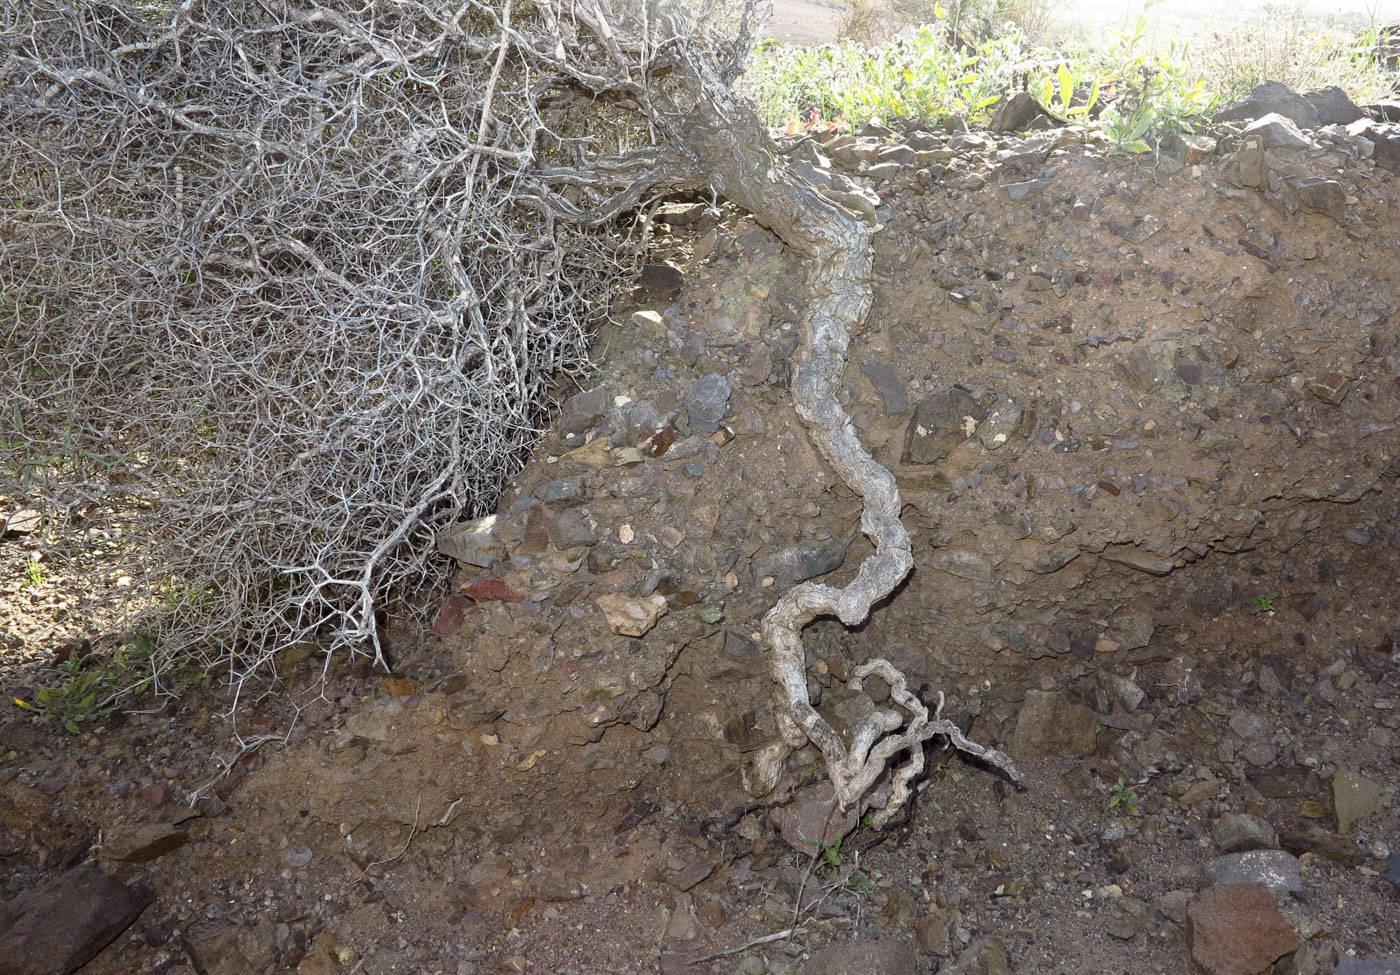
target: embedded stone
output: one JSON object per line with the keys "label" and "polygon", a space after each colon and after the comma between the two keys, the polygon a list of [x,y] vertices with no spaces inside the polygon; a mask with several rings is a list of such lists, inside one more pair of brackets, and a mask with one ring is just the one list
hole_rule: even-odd
{"label": "embedded stone", "polygon": [[656,594],[645,597],[636,597],[621,593],[613,593],[598,597],[595,601],[612,632],[627,636],[640,637],[649,631],[667,611],[667,602],[664,596]]}

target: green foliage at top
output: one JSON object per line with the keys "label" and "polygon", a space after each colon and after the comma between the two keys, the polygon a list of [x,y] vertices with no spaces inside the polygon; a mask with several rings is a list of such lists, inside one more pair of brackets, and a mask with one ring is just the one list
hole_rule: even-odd
{"label": "green foliage at top", "polygon": [[1102,41],[1057,51],[1032,47],[1013,23],[969,49],[954,43],[955,32],[941,7],[935,7],[936,18],[909,38],[866,49],[849,42],[804,48],[766,42],[755,52],[744,86],[767,122],[790,133],[818,126],[850,131],[868,121],[936,123],[954,114],[972,123],[986,121],[1000,95],[1022,84],[1053,116],[1099,133],[1118,149],[1147,153],[1173,132],[1189,132],[1219,105],[1242,96],[1263,80],[1280,80],[1304,91],[1335,84],[1362,100],[1381,96],[1395,80],[1376,59],[1377,37],[1354,39],[1312,25],[1300,8],[1282,8],[1230,28],[1199,33],[1195,44],[1176,38],[1161,40],[1152,33],[1147,13],[1140,14],[1126,31],[1106,31]]}
{"label": "green foliage at top", "polygon": [[1011,79],[1013,69],[1023,56],[1021,35],[1013,30],[979,44],[974,54],[950,44],[950,29],[945,18],[920,28],[914,37],[867,49],[850,42],[803,48],[766,41],[757,48],[742,86],[770,126],[819,118],[846,129],[873,119],[933,122],[955,113],[971,121],[983,119]]}

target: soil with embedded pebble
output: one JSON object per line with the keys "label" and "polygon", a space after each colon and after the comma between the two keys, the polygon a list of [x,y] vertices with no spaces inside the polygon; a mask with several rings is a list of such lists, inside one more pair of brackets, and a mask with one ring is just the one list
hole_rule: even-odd
{"label": "soil with embedded pebble", "polygon": [[[860,505],[811,449],[787,399],[803,304],[800,268],[777,240],[742,214],[687,200],[661,208],[658,255],[685,274],[680,294],[622,301],[598,339],[595,389],[564,391],[562,415],[503,499],[497,519],[444,540],[458,567],[436,623],[388,633],[395,673],[333,663],[323,685],[321,656],[288,655],[269,694],[244,698],[234,748],[217,688],[198,688],[163,713],[113,715],[70,735],[12,708],[0,720],[0,855],[9,899],[88,860],[155,900],[84,972],[644,972],[791,973],[878,964],[888,971],[1175,972],[1232,958],[1187,936],[1192,909],[1206,922],[1211,882],[1263,883],[1292,934],[1288,971],[1323,972],[1400,952],[1393,916],[1400,873],[1395,777],[1400,715],[1393,580],[1400,577],[1396,508],[1400,356],[1395,331],[1399,191],[1370,139],[1336,126],[1307,133],[1304,147],[1257,150],[1238,125],[1218,128],[1171,157],[1130,159],[1067,129],[1022,136],[940,129],[795,139],[782,146],[836,199],[877,219],[875,307],[854,344],[843,399],[864,442],[899,478],[917,569],[857,631],[820,621],[806,631],[811,695],[838,728],[884,702],[846,690],[847,673],[868,656],[888,657],[977,740],[1011,751],[1027,780],[1022,787],[936,747],[906,821],[817,850],[795,849],[776,832],[774,813],[822,776],[811,750],[794,754],[777,794],[751,798],[740,785],[746,756],[773,738],[772,689],[756,625],[783,589],[804,578],[848,579],[870,547],[858,530]],[[109,650],[83,566],[47,565],[38,584],[24,573],[43,535],[15,530],[0,540],[5,695],[32,698],[65,638]]]}

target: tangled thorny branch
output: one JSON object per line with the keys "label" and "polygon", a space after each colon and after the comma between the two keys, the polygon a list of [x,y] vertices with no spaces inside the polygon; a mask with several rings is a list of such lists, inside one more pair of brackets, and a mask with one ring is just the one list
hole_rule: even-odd
{"label": "tangled thorny branch", "polygon": [[[127,595],[162,641],[152,671],[194,652],[238,679],[305,639],[380,654],[376,617],[389,599],[432,583],[431,538],[438,525],[488,508],[527,453],[558,377],[581,367],[590,317],[637,252],[632,216],[659,193],[706,185],[751,211],[807,262],[810,296],[793,396],[814,443],[865,504],[861,527],[877,547],[845,588],[807,583],[782,596],[762,624],[777,682],[781,740],[762,753],[749,780],[757,793],[772,790],[788,752],[810,740],[822,751],[842,805],[875,803],[878,823],[901,805],[933,734],[1014,772],[1004,755],[978,747],[918,700],[888,661],[870,660],[855,675],[885,677],[899,710],[880,710],[844,743],[808,700],[801,628],[823,614],[855,625],[908,574],[912,557],[893,477],[864,450],[835,398],[851,330],[870,310],[870,227],[786,171],[753,112],[730,91],[761,20],[753,0],[322,0],[0,0],[0,194],[3,349],[15,408],[3,416],[0,491],[43,501],[70,530],[95,525],[121,500],[133,589]],[[871,788],[905,751],[887,799],[872,801]]]}

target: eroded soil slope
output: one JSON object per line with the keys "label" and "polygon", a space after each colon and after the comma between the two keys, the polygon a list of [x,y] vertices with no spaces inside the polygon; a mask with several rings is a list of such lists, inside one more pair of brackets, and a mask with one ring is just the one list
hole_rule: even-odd
{"label": "eroded soil slope", "polygon": [[[905,825],[856,833],[813,865],[804,837],[821,768],[799,752],[779,793],[755,799],[740,786],[744,757],[772,738],[771,687],[756,625],[783,588],[805,578],[848,579],[869,547],[859,532],[859,505],[812,451],[785,393],[803,307],[799,270],[777,240],[740,214],[680,200],[660,211],[667,268],[654,268],[599,338],[597,386],[575,393],[493,519],[445,537],[460,587],[429,633],[397,635],[395,675],[335,670],[320,696],[321,659],[286,660],[283,686],[245,707],[242,727],[282,735],[292,700],[307,702],[290,737],[244,754],[191,811],[181,798],[213,777],[225,730],[194,699],[183,714],[131,717],[79,738],[62,738],[7,714],[0,795],[11,894],[92,855],[125,882],[150,884],[155,902],[88,970],[372,972],[836,972],[1183,971],[1193,950],[1185,925],[1245,924],[1205,893],[1214,881],[1274,878],[1278,951],[1297,972],[1344,970],[1349,958],[1397,952],[1394,782],[1400,694],[1396,681],[1397,476],[1396,185],[1377,141],[1339,127],[1258,138],[1234,126],[1150,160],[1127,158],[1058,129],[1027,137],[947,130],[799,140],[785,147],[805,176],[878,221],[874,312],[855,342],[844,400],[864,441],[900,478],[916,571],[858,632],[819,622],[807,631],[811,691],[832,724],[846,727],[879,702],[844,689],[849,668],[876,653],[893,660],[978,739],[1010,751],[1028,777],[1025,789],[935,749],[929,781]],[[143,825],[180,842],[146,863],[113,858]],[[688,962],[794,925],[794,936],[695,965]],[[5,554],[22,564],[24,535]]]}

